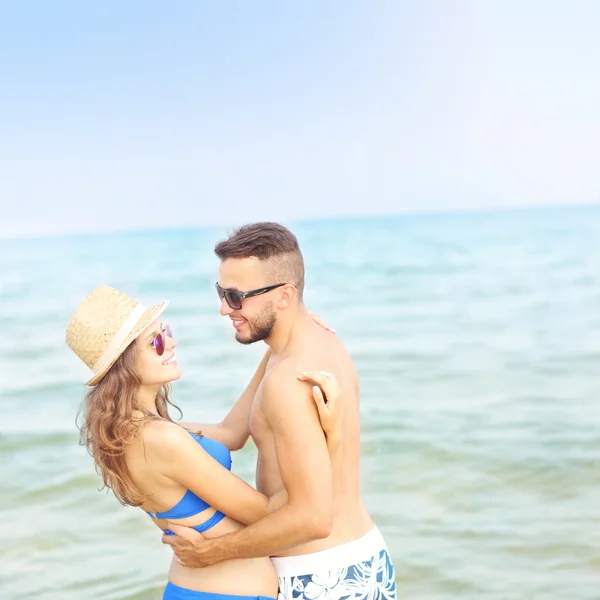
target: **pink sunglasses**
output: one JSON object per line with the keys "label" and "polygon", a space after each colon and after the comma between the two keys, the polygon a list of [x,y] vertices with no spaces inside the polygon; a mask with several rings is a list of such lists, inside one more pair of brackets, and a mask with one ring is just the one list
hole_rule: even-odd
{"label": "pink sunglasses", "polygon": [[166,346],[166,336],[172,338],[172,332],[170,326],[166,323],[164,326],[164,331],[162,331],[154,337],[153,342],[154,347],[158,355],[162,356],[165,350]]}

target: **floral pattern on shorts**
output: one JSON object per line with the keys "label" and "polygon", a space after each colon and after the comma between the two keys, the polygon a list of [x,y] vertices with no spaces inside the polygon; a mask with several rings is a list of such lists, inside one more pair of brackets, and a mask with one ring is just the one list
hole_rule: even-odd
{"label": "floral pattern on shorts", "polygon": [[396,600],[396,594],[395,571],[387,550],[383,550],[370,559],[352,566],[308,575],[279,578],[279,589],[278,600]]}

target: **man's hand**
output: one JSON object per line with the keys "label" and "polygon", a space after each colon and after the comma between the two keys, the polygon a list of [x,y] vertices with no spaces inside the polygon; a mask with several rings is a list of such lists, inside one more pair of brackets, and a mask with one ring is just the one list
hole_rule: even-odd
{"label": "man's hand", "polygon": [[172,523],[169,523],[169,528],[175,535],[162,534],[162,542],[171,546],[177,557],[179,564],[188,567],[198,568],[205,567],[223,560],[218,547],[218,543],[216,539],[206,539],[198,532],[190,528]]}

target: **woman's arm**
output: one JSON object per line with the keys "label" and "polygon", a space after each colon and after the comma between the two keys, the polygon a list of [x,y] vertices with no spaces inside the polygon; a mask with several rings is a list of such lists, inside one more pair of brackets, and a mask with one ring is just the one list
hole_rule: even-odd
{"label": "woman's arm", "polygon": [[268,498],[259,492],[219,463],[184,429],[176,424],[164,421],[147,428],[144,437],[147,459],[156,470],[204,500],[207,504],[237,521],[244,524],[254,523],[268,514]]}
{"label": "woman's arm", "polygon": [[[285,488],[270,498],[259,492],[224,467],[204,450],[184,429],[171,423],[163,422],[152,427],[145,439],[150,458],[155,461],[161,472],[201,498],[211,506],[235,520],[248,525],[254,523],[287,503],[288,498]],[[319,384],[323,390],[326,402],[318,386],[313,386],[313,395],[326,436],[333,466],[340,459],[341,415],[337,382],[333,376],[325,372],[302,374],[301,379]]]}
{"label": "woman's arm", "polygon": [[249,436],[249,419],[252,403],[257,390],[264,376],[267,364],[271,354],[270,348],[265,354],[254,375],[243,393],[221,423],[214,424],[178,423],[185,428],[193,432],[201,431],[205,436],[223,443],[230,450],[239,450],[244,446]]}
{"label": "woman's arm", "polygon": [[[246,389],[221,423],[213,424],[204,424],[184,422],[178,424],[191,431],[199,432],[222,443],[231,451],[238,450],[244,446],[249,436],[249,419],[252,402],[265,373],[267,364],[271,355],[270,349],[268,349]],[[312,318],[319,326],[333,333],[336,331],[315,315],[311,314]]]}

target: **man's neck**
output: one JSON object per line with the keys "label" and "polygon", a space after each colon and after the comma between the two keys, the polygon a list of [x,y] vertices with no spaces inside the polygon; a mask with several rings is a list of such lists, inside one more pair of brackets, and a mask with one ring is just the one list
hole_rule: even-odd
{"label": "man's neck", "polygon": [[313,322],[311,317],[304,305],[300,305],[295,310],[294,314],[285,315],[285,319],[281,318],[277,321],[270,335],[265,341],[269,346],[274,356],[282,354],[294,341],[298,336],[300,331]]}

